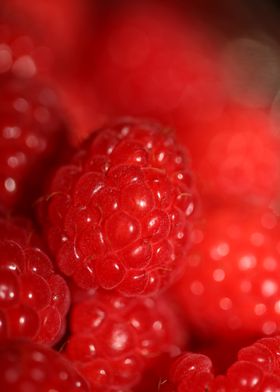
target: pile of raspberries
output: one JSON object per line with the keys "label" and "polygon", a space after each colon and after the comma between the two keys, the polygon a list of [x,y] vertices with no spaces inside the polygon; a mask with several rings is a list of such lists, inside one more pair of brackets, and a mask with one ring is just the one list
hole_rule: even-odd
{"label": "pile of raspberries", "polygon": [[275,114],[267,100],[243,100],[232,93],[226,79],[232,70],[225,69],[227,62],[221,60],[222,37],[204,20],[180,2],[71,0],[58,2],[3,0],[0,5],[0,386],[2,392],[280,392],[280,137]]}

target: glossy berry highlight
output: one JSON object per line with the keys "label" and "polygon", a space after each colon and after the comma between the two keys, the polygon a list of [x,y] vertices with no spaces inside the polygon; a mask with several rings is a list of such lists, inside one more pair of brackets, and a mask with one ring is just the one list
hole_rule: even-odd
{"label": "glossy berry highlight", "polygon": [[6,391],[21,392],[25,391],[32,392],[38,391],[42,392],[57,391],[82,392],[91,392],[87,383],[70,362],[66,360],[63,355],[43,345],[38,344],[34,342],[22,340],[7,340],[0,344],[0,382],[2,391]]}
{"label": "glossy berry highlight", "polygon": [[24,228],[16,225],[16,222],[0,219],[0,226],[1,239],[0,246],[0,341],[10,338],[26,338],[49,345],[55,344],[62,336],[65,330],[65,317],[70,304],[70,296],[68,286],[62,277],[54,272],[52,262],[44,251],[39,247],[35,237],[28,225]]}
{"label": "glossy berry highlight", "polygon": [[49,245],[56,257],[57,265],[64,274],[73,278],[77,285],[83,288],[100,287],[109,290],[116,289],[125,295],[131,296],[152,294],[168,286],[173,280],[181,266],[183,257],[188,247],[193,211],[195,207],[195,193],[189,164],[184,153],[175,140],[173,133],[157,124],[135,120],[127,120],[107,127],[94,133],[75,155],[69,165],[60,167],[54,176],[49,190],[49,194],[42,203],[42,222]]}
{"label": "glossy berry highlight", "polygon": [[181,326],[169,302],[162,298],[152,299],[143,297],[133,298],[128,298],[110,292],[99,290],[95,296],[74,305],[72,309],[71,320],[71,334],[66,347],[66,354],[76,365],[81,372],[89,381],[93,390],[102,392],[127,391],[142,380],[144,372],[161,360],[161,354],[165,353],[172,356],[184,342],[184,334]]}

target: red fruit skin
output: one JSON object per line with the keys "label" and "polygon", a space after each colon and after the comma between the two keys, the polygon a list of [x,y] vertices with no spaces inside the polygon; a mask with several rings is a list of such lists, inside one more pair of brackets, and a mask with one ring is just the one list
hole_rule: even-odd
{"label": "red fruit skin", "polygon": [[0,344],[0,377],[1,391],[6,392],[10,391],[17,392],[27,391],[29,392],[38,391],[43,392],[56,391],[60,392],[64,391],[75,392],[90,392],[88,384],[69,361],[61,354],[47,347],[34,342],[22,340],[6,340]]}
{"label": "red fruit skin", "polygon": [[260,339],[252,345],[244,348],[239,351],[237,361],[230,366],[225,375],[213,377],[212,366],[210,359],[204,355],[191,353],[184,353],[176,359],[170,368],[169,378],[163,381],[159,392],[187,392],[191,390],[215,392],[233,392],[238,391],[251,392],[278,391],[280,388],[280,377],[279,352],[280,336]]}
{"label": "red fruit skin", "polygon": [[93,390],[105,392],[120,391],[127,391],[141,381],[144,371],[156,368],[162,361],[162,355],[174,356],[185,342],[185,334],[169,302],[162,298],[153,299],[149,298],[126,298],[120,295],[100,290],[93,297],[74,305],[72,309],[70,335],[66,348],[65,353],[76,365],[81,372],[89,381]]}
{"label": "red fruit skin", "polygon": [[178,145],[169,129],[163,128],[157,124],[129,119],[110,126],[94,133],[75,155],[69,165],[60,167],[54,176],[45,201],[41,206],[41,220],[49,246],[56,258],[57,265],[64,274],[72,278],[78,286],[86,289],[100,287],[109,290],[115,289],[127,296],[146,295],[155,293],[164,288],[174,280],[181,268],[182,257],[188,247],[193,211],[196,206],[196,197],[189,165],[184,153]]}
{"label": "red fruit skin", "polygon": [[261,208],[253,208],[244,204],[243,208],[222,206],[218,209],[206,210],[203,221],[195,228],[193,238],[194,246],[187,257],[184,276],[176,289],[177,299],[184,308],[186,316],[192,324],[198,336],[222,339],[236,340],[275,334],[280,332],[279,313],[280,296],[279,287],[279,262],[280,258],[279,239],[279,217],[270,210]]}
{"label": "red fruit skin", "polygon": [[27,338],[48,345],[53,345],[59,341],[65,330],[65,319],[70,303],[70,295],[68,287],[63,278],[54,272],[52,262],[44,251],[37,245],[38,241],[28,225],[16,226],[17,221],[0,219],[0,230],[1,236],[0,247],[1,251],[0,266],[0,290],[1,294],[0,307],[0,341],[10,338]]}

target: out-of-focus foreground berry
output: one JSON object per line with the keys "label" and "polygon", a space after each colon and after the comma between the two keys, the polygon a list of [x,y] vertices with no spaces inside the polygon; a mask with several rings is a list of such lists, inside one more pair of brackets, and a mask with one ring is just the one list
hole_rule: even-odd
{"label": "out-of-focus foreground berry", "polygon": [[149,298],[126,298],[118,294],[99,290],[93,297],[76,304],[72,307],[71,322],[71,334],[66,347],[66,355],[73,361],[84,376],[90,381],[93,391],[107,392],[120,391],[127,391],[141,381],[146,371],[155,368],[161,364],[161,355],[164,354],[170,357],[177,355],[180,347],[185,344],[185,335],[175,313],[170,306],[169,302],[162,298],[153,299]]}
{"label": "out-of-focus foreground berry", "polygon": [[87,383],[70,362],[61,354],[45,346],[33,342],[22,340],[7,340],[0,345],[0,383],[2,392],[7,392],[11,391],[16,392],[47,392],[54,391],[61,392],[65,391],[70,392],[91,392]]}
{"label": "out-of-focus foreground berry", "polygon": [[208,357],[200,354],[188,353],[184,353],[175,360],[170,369],[169,379],[162,381],[160,391],[163,392],[186,392],[194,390],[198,392],[219,392],[250,391],[254,392],[277,391],[280,389],[280,379],[279,352],[280,338],[278,337],[260,339],[252,345],[241,349],[238,354],[238,360],[230,366],[225,375],[215,376],[212,371],[212,363]]}
{"label": "out-of-focus foreground berry", "polygon": [[116,289],[127,296],[155,293],[172,282],[181,268],[186,249],[189,245],[192,216],[196,202],[190,167],[184,152],[177,143],[172,132],[168,129],[153,123],[135,120],[128,120],[114,124],[94,133],[75,155],[69,164],[59,168],[53,178],[48,194],[42,204],[42,224],[50,247],[62,272],[73,279],[81,288],[101,287],[105,289]]}
{"label": "out-of-focus foreground berry", "polygon": [[34,232],[29,223],[22,220],[8,220],[0,219],[0,233],[1,237],[0,246],[0,336],[1,343],[7,338],[28,338],[49,345],[55,344],[62,336],[65,330],[65,317],[70,304],[70,298],[68,286],[62,277],[55,273],[51,260],[41,248]]}

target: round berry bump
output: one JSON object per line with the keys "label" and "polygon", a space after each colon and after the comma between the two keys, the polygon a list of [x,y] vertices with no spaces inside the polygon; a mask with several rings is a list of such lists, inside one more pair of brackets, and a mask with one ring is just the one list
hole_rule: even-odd
{"label": "round berry bump", "polygon": [[244,339],[274,335],[280,332],[280,283],[279,217],[269,209],[247,207],[246,211],[237,207],[222,206],[218,209],[212,209],[205,212],[204,221],[199,224],[194,231],[194,246],[187,256],[185,274],[178,286],[178,298],[182,305],[189,320],[194,326],[198,334],[234,340]]}
{"label": "round berry bump", "polygon": [[110,290],[115,289],[126,295],[150,295],[170,285],[181,266],[186,249],[190,243],[189,231],[195,206],[195,193],[191,178],[192,174],[185,154],[178,145],[172,132],[158,124],[132,119],[128,119],[111,125],[94,133],[74,156],[69,165],[59,168],[55,174],[51,183],[49,192],[42,204],[42,223],[46,237],[60,269],[65,275],[72,277],[77,285],[85,289],[97,287]]}
{"label": "round berry bump", "polygon": [[27,223],[19,227],[16,220],[5,220],[1,218],[0,223],[1,238],[0,245],[0,340],[7,338],[27,338],[50,345],[54,344],[62,337],[65,327],[65,317],[70,304],[70,296],[68,287],[63,278],[55,273],[50,259],[38,246],[38,241]]}
{"label": "round berry bump", "polygon": [[232,364],[228,369],[225,375],[215,377],[212,368],[212,363],[208,357],[200,354],[188,353],[181,354],[173,363],[170,368],[169,377],[161,382],[160,392],[174,392],[194,390],[199,391],[219,392],[224,391],[238,391],[251,392],[278,391],[280,388],[280,371],[279,354],[280,336],[260,339],[252,345],[244,348],[239,351],[237,361]]}
{"label": "round berry bump", "polygon": [[124,297],[114,292],[108,292],[104,290],[98,290],[94,296],[86,298],[86,296],[73,305],[70,323],[71,332],[69,340],[64,353],[73,361],[81,372],[89,381],[93,390],[102,392],[127,391],[141,381],[143,373],[160,361],[160,357],[164,353],[172,355],[174,348],[182,345],[184,338],[180,324],[169,303],[163,298],[152,299],[144,297],[130,298]]}
{"label": "round berry bump", "polygon": [[69,361],[61,354],[43,345],[31,341],[21,340],[4,340],[0,345],[0,379],[1,389],[4,391],[20,392],[25,391],[43,391],[41,392],[54,391],[85,392],[90,392],[88,384]]}

